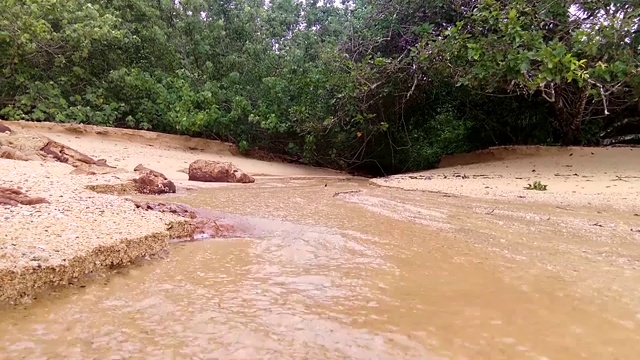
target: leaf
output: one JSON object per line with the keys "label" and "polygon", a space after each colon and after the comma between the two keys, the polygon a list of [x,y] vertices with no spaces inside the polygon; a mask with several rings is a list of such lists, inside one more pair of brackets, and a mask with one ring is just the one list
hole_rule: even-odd
{"label": "leaf", "polygon": [[374,64],[378,66],[385,65],[387,62],[387,60],[383,58],[379,58],[379,57],[374,59]]}

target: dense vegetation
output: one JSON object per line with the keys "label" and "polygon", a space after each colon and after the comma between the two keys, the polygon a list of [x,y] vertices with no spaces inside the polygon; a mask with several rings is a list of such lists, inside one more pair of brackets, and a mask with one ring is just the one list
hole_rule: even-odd
{"label": "dense vegetation", "polygon": [[317,0],[74,0],[0,0],[0,118],[82,123],[135,128],[221,139],[236,143],[241,151],[257,148],[324,166],[390,173],[432,167],[442,155],[502,144],[606,144],[637,140],[640,129],[640,32],[638,24],[640,6],[636,1],[554,0],[355,0],[327,4]]}

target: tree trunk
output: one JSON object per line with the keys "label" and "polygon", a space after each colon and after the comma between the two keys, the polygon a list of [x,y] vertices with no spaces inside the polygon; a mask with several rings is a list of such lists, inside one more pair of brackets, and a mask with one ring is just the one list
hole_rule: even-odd
{"label": "tree trunk", "polygon": [[574,144],[575,139],[577,135],[577,132],[572,129],[566,129],[568,130],[563,130],[561,140],[561,145],[564,146],[570,146]]}
{"label": "tree trunk", "polygon": [[588,98],[589,90],[589,86],[584,86],[580,88],[570,88],[570,84],[566,86],[557,86],[555,89],[554,101],[551,102],[554,110],[555,116],[553,120],[555,127],[561,132],[561,145],[566,146],[573,145],[581,132],[581,128],[584,118],[584,112]]}

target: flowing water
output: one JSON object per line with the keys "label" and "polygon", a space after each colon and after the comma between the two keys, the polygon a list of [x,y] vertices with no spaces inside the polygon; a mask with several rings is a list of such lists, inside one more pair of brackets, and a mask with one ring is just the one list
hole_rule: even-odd
{"label": "flowing water", "polygon": [[22,308],[4,310],[0,314],[0,359],[523,359],[637,359],[640,351],[640,234],[628,230],[639,218],[607,209],[568,209],[545,205],[519,204],[378,188],[359,182],[332,182],[275,180],[266,183],[195,191],[171,199],[210,211],[211,216],[223,217],[251,229],[251,238],[211,240],[174,245],[168,257],[144,262],[78,288],[68,289]]}

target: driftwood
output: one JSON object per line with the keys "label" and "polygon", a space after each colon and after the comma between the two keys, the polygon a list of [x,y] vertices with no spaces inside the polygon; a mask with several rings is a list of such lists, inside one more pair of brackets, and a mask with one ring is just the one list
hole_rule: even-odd
{"label": "driftwood", "polygon": [[602,138],[606,137],[610,135],[616,130],[620,128],[625,125],[633,123],[640,123],[640,117],[635,117],[631,118],[627,118],[622,120],[615,123],[607,129],[599,134],[599,137]]}
{"label": "driftwood", "polygon": [[52,157],[57,161],[62,163],[66,163],[76,167],[83,165],[94,165],[98,167],[116,168],[111,166],[107,165],[106,160],[101,159],[95,160],[89,156],[56,141],[50,141],[40,150],[44,153]]}
{"label": "driftwood", "polygon": [[[629,134],[617,136],[611,136],[618,130],[622,128],[627,125],[633,124],[636,125],[640,125],[640,117],[630,117],[616,122],[605,130],[599,134],[600,141],[600,145],[604,146],[608,146],[628,141],[636,140],[640,140],[640,134]],[[640,98],[638,102],[640,108]]]}

